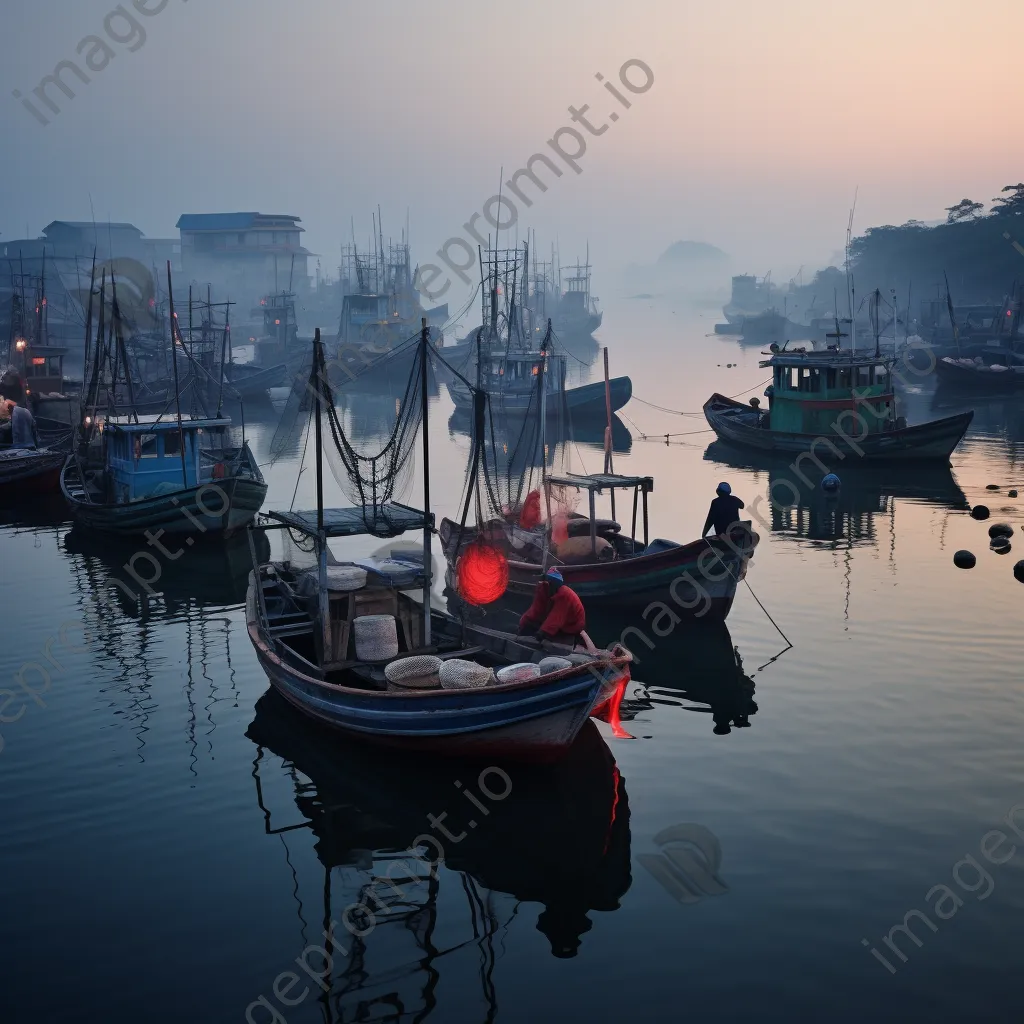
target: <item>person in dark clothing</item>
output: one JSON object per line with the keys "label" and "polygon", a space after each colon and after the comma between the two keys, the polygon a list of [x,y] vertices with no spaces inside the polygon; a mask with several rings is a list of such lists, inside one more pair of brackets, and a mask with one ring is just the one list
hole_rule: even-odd
{"label": "person in dark clothing", "polygon": [[726,482],[721,482],[717,488],[717,497],[711,501],[708,515],[702,533],[702,537],[706,536],[713,526],[716,535],[724,535],[732,525],[740,521],[739,511],[745,507],[744,502],[732,494],[730,485]]}
{"label": "person in dark clothing", "polygon": [[555,640],[572,643],[586,628],[585,610],[577,594],[564,583],[563,576],[552,567],[536,586],[532,604],[519,622],[518,635],[528,635],[540,640]]}

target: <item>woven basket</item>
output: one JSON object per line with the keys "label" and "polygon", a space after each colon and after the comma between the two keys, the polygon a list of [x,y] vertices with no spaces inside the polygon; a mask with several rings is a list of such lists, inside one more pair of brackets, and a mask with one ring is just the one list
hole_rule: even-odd
{"label": "woven basket", "polygon": [[447,689],[484,687],[494,680],[494,675],[491,669],[471,661],[460,659],[449,659],[442,663],[439,674],[441,686]]}
{"label": "woven basket", "polygon": [[397,657],[398,651],[398,640],[396,618],[390,615],[367,615],[354,618],[353,625],[356,657],[361,661],[388,661]]}
{"label": "woven basket", "polygon": [[540,675],[545,675],[567,669],[573,667],[573,663],[565,658],[551,656],[542,659],[539,664]]}
{"label": "woven basket", "polygon": [[496,674],[498,682],[502,684],[524,682],[538,678],[541,673],[540,667],[537,663],[524,662],[510,665],[498,670]]}
{"label": "woven basket", "polygon": [[333,592],[346,592],[360,589],[365,586],[367,579],[367,571],[359,566],[341,565],[333,565],[327,567],[326,573],[328,589]]}
{"label": "woven basket", "polygon": [[440,684],[439,672],[442,662],[439,658],[429,655],[402,658],[388,664],[384,671],[389,691],[428,689],[438,688]]}

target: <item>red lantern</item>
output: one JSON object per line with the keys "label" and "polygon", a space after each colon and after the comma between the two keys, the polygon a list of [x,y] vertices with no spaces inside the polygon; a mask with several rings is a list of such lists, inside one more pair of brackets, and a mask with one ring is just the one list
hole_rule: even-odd
{"label": "red lantern", "polygon": [[469,545],[459,559],[456,568],[457,586],[460,596],[469,603],[475,605],[485,605],[498,600],[506,591],[508,585],[509,571],[507,558],[501,550],[478,540]]}

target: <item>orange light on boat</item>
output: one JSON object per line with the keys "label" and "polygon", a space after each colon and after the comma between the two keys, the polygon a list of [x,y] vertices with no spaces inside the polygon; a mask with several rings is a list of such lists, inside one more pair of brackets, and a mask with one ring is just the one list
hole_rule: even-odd
{"label": "orange light on boat", "polygon": [[477,606],[492,603],[504,595],[508,587],[509,569],[507,558],[501,550],[476,540],[466,550],[459,559],[456,567],[457,587],[459,595],[469,603]]}
{"label": "orange light on boat", "polygon": [[26,346],[26,339],[22,338],[18,338],[15,343],[15,347],[17,351],[23,351]]}
{"label": "orange light on boat", "polygon": [[33,366],[46,366],[46,357],[33,357],[31,362]]}

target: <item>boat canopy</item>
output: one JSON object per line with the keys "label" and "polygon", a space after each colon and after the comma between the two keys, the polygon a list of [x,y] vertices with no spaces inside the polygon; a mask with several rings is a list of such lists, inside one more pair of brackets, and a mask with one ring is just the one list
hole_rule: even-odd
{"label": "boat canopy", "polygon": [[843,368],[877,365],[888,367],[895,361],[890,357],[877,356],[872,353],[834,350],[814,351],[795,350],[774,352],[770,359],[759,361],[759,367],[792,367]]}
{"label": "boat canopy", "polygon": [[[435,516],[397,502],[388,502],[383,504],[340,508],[324,508],[323,513],[324,532],[327,538],[365,535],[389,537],[396,536],[410,530],[433,529]],[[311,537],[318,536],[318,515],[316,509],[305,511],[269,511],[268,516],[287,528],[297,530]]]}
{"label": "boat canopy", "polygon": [[600,493],[607,489],[638,489],[645,493],[653,492],[654,484],[653,477],[643,477],[627,476],[611,473],[585,474],[570,474],[552,475],[548,477],[549,483]]}
{"label": "boat canopy", "polygon": [[[171,431],[178,434],[179,424],[177,417],[167,418],[161,414],[133,415],[125,414],[106,418],[104,425],[106,431],[133,434],[143,433],[147,434]],[[231,426],[231,420],[227,417],[183,419],[180,424],[181,432],[186,433],[204,429],[222,429]]]}

